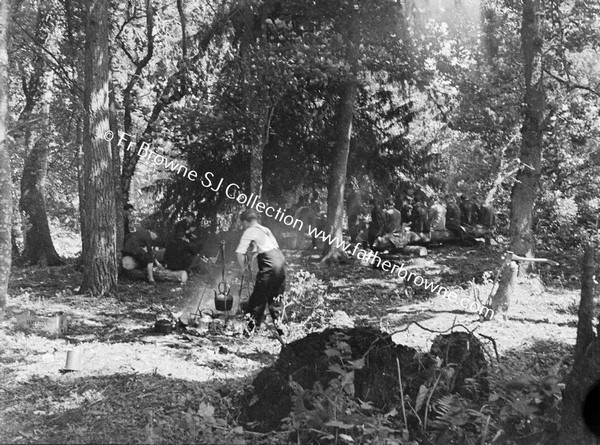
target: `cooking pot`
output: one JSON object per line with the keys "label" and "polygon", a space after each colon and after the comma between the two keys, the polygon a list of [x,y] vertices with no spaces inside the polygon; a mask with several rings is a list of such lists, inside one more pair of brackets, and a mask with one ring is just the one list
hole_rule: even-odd
{"label": "cooking pot", "polygon": [[233,305],[233,296],[230,295],[231,288],[224,282],[220,282],[215,292],[215,309],[222,312],[226,312],[231,310]]}

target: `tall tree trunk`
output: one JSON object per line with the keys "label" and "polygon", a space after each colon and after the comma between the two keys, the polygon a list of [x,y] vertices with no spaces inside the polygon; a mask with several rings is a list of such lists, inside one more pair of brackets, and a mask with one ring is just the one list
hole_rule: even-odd
{"label": "tall tree trunk", "polygon": [[46,141],[42,136],[34,145],[25,159],[21,184],[20,208],[25,218],[24,224],[27,228],[24,232],[24,248],[21,259],[28,263],[46,266],[54,266],[64,264],[56,251],[52,241],[46,210],[45,191],[48,163],[48,154],[49,148]]}
{"label": "tall tree trunk", "polygon": [[[511,197],[511,216],[510,231],[511,241],[510,250],[521,256],[534,257],[535,239],[532,230],[532,222],[533,208],[538,188],[540,175],[545,103],[545,95],[543,83],[543,73],[542,50],[543,38],[541,32],[540,15],[541,11],[539,0],[524,0],[523,5],[523,16],[521,38],[524,66],[525,88],[525,115],[521,131],[522,133],[521,161],[525,164],[518,173]],[[531,269],[533,263],[525,262],[521,271],[527,271]]]}
{"label": "tall tree trunk", "polygon": [[[330,181],[328,187],[328,198],[327,221],[332,240],[335,238],[341,241],[343,237],[344,191],[346,179],[347,165],[350,147],[354,109],[357,92],[357,87],[356,80],[352,79],[347,81],[344,86],[340,100],[339,117],[339,131],[335,149],[335,156],[330,175]],[[337,260],[346,256],[342,249],[336,246],[325,243],[324,248],[324,262],[328,262]]]}
{"label": "tall tree trunk", "polygon": [[6,138],[7,133],[8,97],[8,55],[7,50],[8,38],[9,0],[0,0],[0,316],[3,315],[6,306],[11,265],[11,230],[12,208],[12,181],[10,155]]}
{"label": "tall tree trunk", "polygon": [[259,133],[257,143],[251,146],[250,171],[250,191],[257,196],[261,196],[263,185],[263,157],[264,149],[269,142],[271,123],[274,110],[274,106],[271,105],[267,107],[263,114],[262,112],[259,124]]}
{"label": "tall tree trunk", "polygon": [[[121,164],[120,149],[118,143],[118,138],[114,137],[111,143],[111,148],[113,164],[113,179],[115,182],[115,204],[116,226],[116,235],[117,257],[122,248],[124,241],[124,217],[123,206],[124,206],[122,189],[117,185],[118,181],[121,176]],[[119,134],[114,86],[111,73],[111,79],[109,83],[110,90],[109,95],[109,126],[114,135]]]}
{"label": "tall tree trunk", "polygon": [[89,291],[95,296],[102,296],[114,293],[117,282],[115,183],[113,176],[113,162],[111,144],[103,137],[109,129],[109,33],[108,0],[87,0],[86,50],[85,55],[84,132],[83,148],[84,178],[83,226],[82,235],[83,251],[82,255],[84,269],[82,291]]}
{"label": "tall tree trunk", "polygon": [[[28,146],[28,152],[25,159],[21,183],[20,209],[24,218],[24,248],[21,259],[27,263],[45,266],[54,266],[64,264],[56,251],[52,241],[47,215],[45,196],[48,165],[49,147],[43,131],[38,135],[38,140],[32,144],[33,132],[26,130],[26,139]],[[48,129],[50,125],[49,115],[50,111],[49,103],[51,99],[51,90],[45,90],[43,102],[43,116],[44,128]]]}
{"label": "tall tree trunk", "polygon": [[[358,87],[357,83],[358,57],[358,42],[359,38],[356,21],[354,18],[349,25],[347,36],[347,51],[346,60],[350,67],[350,72],[343,83],[339,106],[338,123],[339,130],[335,147],[334,161],[330,173],[330,180],[328,186],[328,197],[327,222],[332,239],[343,240],[344,190],[345,186],[348,160],[350,148],[354,110]],[[327,263],[332,261],[336,261],[347,256],[345,252],[334,243],[332,246],[325,242],[324,249],[324,257],[322,261]]]}
{"label": "tall tree trunk", "polygon": [[[594,246],[590,243],[586,243],[584,252],[581,299],[580,303],[576,345],[573,367],[567,380],[562,403],[561,430],[559,441],[560,445],[600,444],[600,439],[594,436],[584,423],[582,418],[581,411],[587,394],[594,385],[600,383],[600,338],[594,332],[593,322],[594,312],[594,271],[595,267]],[[600,413],[595,413],[597,417]]]}

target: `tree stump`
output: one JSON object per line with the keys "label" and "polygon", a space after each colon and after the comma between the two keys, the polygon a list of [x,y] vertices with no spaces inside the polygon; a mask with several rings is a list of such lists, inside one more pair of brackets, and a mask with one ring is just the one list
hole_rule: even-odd
{"label": "tree stump", "polygon": [[519,268],[517,263],[514,261],[504,266],[498,287],[495,293],[491,297],[491,301],[486,302],[486,307],[490,308],[493,311],[491,316],[488,317],[488,312],[484,318],[491,319],[494,315],[500,311],[505,318],[510,305],[510,299],[515,287]]}

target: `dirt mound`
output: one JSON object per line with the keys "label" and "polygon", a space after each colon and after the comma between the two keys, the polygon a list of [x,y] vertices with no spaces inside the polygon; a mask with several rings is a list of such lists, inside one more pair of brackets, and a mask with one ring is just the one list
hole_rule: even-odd
{"label": "dirt mound", "polygon": [[247,420],[255,422],[255,430],[266,431],[276,428],[282,419],[290,414],[293,404],[293,396],[300,389],[311,389],[317,383],[325,386],[338,375],[335,370],[343,360],[347,361],[365,359],[360,368],[355,371],[353,382],[353,394],[361,400],[372,403],[375,407],[386,409],[396,404],[400,398],[396,357],[399,360],[403,376],[404,393],[414,399],[420,387],[433,373],[435,362],[428,354],[420,354],[413,348],[394,344],[389,335],[375,329],[362,327],[351,329],[328,329],[322,332],[311,334],[286,346],[273,366],[260,372],[253,383],[254,394],[246,409]]}
{"label": "dirt mound", "polygon": [[400,397],[397,358],[400,363],[404,395],[414,401],[419,393],[422,385],[430,388],[435,380],[436,369],[443,366],[455,369],[450,385],[439,391],[446,393],[455,391],[472,398],[488,391],[487,367],[481,343],[472,335],[461,332],[435,337],[430,353],[421,353],[410,347],[394,344],[389,335],[373,328],[362,327],[349,329],[328,329],[322,332],[311,334],[286,346],[275,363],[258,374],[253,383],[254,390],[247,399],[243,417],[250,427],[258,431],[269,431],[278,427],[282,419],[289,416],[294,407],[294,396],[305,390],[328,387],[333,380],[344,381],[340,376],[346,372],[353,372],[352,384],[347,392],[364,402],[370,402],[374,407],[385,410],[400,406]]}

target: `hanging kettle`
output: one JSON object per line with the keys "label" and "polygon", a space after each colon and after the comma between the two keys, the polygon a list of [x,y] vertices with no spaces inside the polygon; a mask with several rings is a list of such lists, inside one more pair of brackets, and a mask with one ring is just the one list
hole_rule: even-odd
{"label": "hanging kettle", "polygon": [[216,310],[223,312],[227,312],[231,310],[233,305],[233,296],[230,295],[231,288],[225,282],[221,282],[217,287],[217,290],[214,290],[215,296],[215,306]]}

